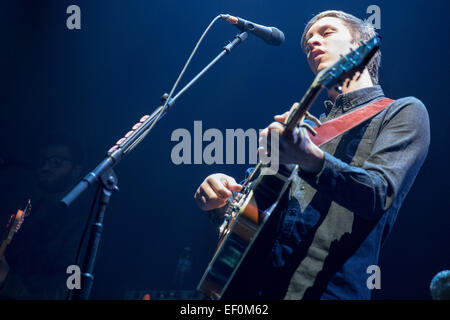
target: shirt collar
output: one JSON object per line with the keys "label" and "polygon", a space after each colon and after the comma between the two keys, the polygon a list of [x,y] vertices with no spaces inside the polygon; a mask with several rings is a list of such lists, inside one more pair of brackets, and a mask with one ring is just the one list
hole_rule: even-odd
{"label": "shirt collar", "polygon": [[375,99],[381,97],[385,97],[380,85],[375,85],[370,87],[360,89],[350,92],[343,94],[338,95],[336,99],[335,104],[330,100],[325,100],[324,104],[327,116],[330,113],[332,109],[342,109],[342,112],[345,112],[359,106],[367,103]]}

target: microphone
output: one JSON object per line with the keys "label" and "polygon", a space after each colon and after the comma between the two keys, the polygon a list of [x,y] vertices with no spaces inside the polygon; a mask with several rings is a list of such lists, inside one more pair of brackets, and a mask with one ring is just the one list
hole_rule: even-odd
{"label": "microphone", "polygon": [[450,300],[450,270],[445,270],[436,274],[433,278],[430,285],[430,290],[433,300]]}
{"label": "microphone", "polygon": [[251,22],[241,18],[232,16],[228,14],[221,14],[220,17],[225,20],[231,24],[235,25],[239,30],[251,33],[260,38],[270,45],[279,45],[284,42],[285,38],[284,33],[278,29],[274,27],[268,27]]}

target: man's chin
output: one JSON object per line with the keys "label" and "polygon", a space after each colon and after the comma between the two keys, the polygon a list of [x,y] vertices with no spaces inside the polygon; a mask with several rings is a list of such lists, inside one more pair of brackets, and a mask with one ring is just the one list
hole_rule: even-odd
{"label": "man's chin", "polygon": [[315,69],[314,71],[313,69],[313,73],[316,75],[321,71],[327,67],[327,66],[323,64],[319,64]]}
{"label": "man's chin", "polygon": [[323,70],[324,69],[328,68],[330,66],[334,64],[328,61],[321,61],[318,66],[317,68],[317,72],[319,72]]}

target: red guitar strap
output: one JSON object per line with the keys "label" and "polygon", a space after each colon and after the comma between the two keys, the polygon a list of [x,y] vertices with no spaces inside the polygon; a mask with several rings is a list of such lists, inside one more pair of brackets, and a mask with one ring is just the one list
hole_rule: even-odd
{"label": "red guitar strap", "polygon": [[387,98],[383,98],[371,104],[324,123],[319,127],[314,128],[317,132],[317,136],[313,136],[308,130],[312,142],[318,146],[320,146],[328,142],[338,136],[346,132],[374,116],[383,110],[395,100]]}

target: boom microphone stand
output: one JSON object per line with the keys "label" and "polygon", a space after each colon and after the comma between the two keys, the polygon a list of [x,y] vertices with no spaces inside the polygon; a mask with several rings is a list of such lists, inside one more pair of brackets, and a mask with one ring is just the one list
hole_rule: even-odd
{"label": "boom microphone stand", "polygon": [[242,32],[234,38],[234,40],[224,47],[220,54],[214,59],[183,88],[174,97],[167,100],[169,97],[166,93],[162,98],[164,105],[159,107],[150,115],[146,115],[140,119],[124,137],[117,141],[115,145],[107,152],[105,159],[98,164],[97,167],[90,172],[61,200],[66,206],[70,206],[91,184],[98,184],[100,191],[99,201],[95,215],[89,218],[88,223],[90,222],[90,233],[87,247],[83,259],[81,271],[81,289],[74,290],[71,299],[82,300],[88,300],[90,295],[94,279],[93,272],[96,258],[103,228],[103,224],[104,216],[107,206],[114,191],[118,191],[118,179],[113,169],[122,159],[126,155],[142,141],[152,128],[167,112],[173,105],[178,98],[188,89],[207,71],[219,60],[226,54],[230,53],[232,49],[247,38],[247,32]]}

